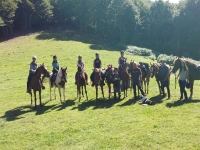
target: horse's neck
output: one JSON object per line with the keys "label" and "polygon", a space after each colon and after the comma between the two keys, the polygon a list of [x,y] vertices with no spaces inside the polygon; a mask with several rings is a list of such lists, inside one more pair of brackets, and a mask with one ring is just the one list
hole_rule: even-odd
{"label": "horse's neck", "polygon": [[41,74],[41,73],[37,68],[35,75],[36,78],[40,78]]}

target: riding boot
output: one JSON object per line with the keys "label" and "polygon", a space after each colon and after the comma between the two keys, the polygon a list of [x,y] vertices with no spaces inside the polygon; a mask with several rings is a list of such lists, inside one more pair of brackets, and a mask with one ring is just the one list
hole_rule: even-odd
{"label": "riding boot", "polygon": [[183,100],[183,92],[181,91],[180,101],[182,98]]}
{"label": "riding boot", "polygon": [[43,90],[45,89],[45,86],[43,86],[44,75],[41,80],[40,78],[41,85]]}
{"label": "riding boot", "polygon": [[184,96],[186,100],[188,99],[187,94],[186,90],[185,92],[184,90]]}

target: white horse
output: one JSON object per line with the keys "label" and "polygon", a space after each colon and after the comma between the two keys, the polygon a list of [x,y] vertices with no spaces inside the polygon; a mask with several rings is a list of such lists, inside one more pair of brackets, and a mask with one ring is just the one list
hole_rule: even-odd
{"label": "white horse", "polygon": [[[56,98],[56,88],[58,88],[59,93],[60,97],[60,101],[62,105],[61,94],[61,88],[63,88],[63,92],[64,102],[65,100],[65,84],[67,81],[67,71],[66,73],[67,67],[65,68],[60,68],[56,76],[56,78],[54,82],[53,81],[54,92],[55,100]],[[51,80],[53,73],[52,73],[49,79],[50,89],[50,100],[52,100],[51,91],[51,87],[52,89],[51,84]]]}

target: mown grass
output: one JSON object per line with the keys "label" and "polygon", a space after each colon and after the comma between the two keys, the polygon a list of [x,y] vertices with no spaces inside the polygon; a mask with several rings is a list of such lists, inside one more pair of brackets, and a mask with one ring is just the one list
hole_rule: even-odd
{"label": "mown grass", "polygon": [[[15,39],[0,43],[0,64],[1,68],[0,81],[0,107],[0,149],[98,149],[194,149],[200,149],[200,98],[199,89],[200,82],[195,81],[194,92],[194,96],[192,100],[179,100],[179,87],[175,91],[174,84],[174,77],[171,78],[171,99],[167,100],[158,96],[158,89],[154,78],[150,80],[150,91],[147,97],[153,100],[154,106],[141,106],[138,102],[133,100],[133,95],[129,90],[129,95],[126,99],[119,101],[110,100],[106,99],[104,102],[101,98],[95,104],[95,89],[88,85],[89,101],[82,99],[79,106],[76,97],[76,87],[74,84],[74,75],[76,71],[76,66],[77,56],[81,54],[86,64],[86,70],[90,75],[95,52],[99,52],[104,66],[110,63],[117,65],[117,60],[119,56],[119,52],[104,40],[102,41],[78,34],[74,33],[60,32],[50,32],[48,31],[20,37]],[[51,101],[49,101],[49,94],[48,83],[45,83],[46,89],[42,93],[42,100],[45,107],[34,110],[30,104],[30,96],[25,93],[26,89],[26,83],[31,55],[37,55],[39,64],[44,62],[49,71],[51,69],[52,55],[56,54],[62,67],[68,66],[68,80],[66,94],[66,103],[61,105],[59,99]],[[151,61],[138,56],[125,55],[129,60],[144,61],[149,62]],[[106,91],[106,97],[108,96]]]}

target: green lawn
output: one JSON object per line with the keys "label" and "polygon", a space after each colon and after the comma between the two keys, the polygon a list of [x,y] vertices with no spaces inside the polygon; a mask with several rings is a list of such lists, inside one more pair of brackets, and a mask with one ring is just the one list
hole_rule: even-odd
{"label": "green lawn", "polygon": [[[192,149],[200,149],[200,86],[200,82],[195,81],[193,100],[179,100],[179,89],[177,84],[177,89],[174,88],[174,77],[171,78],[171,99],[167,100],[158,96],[158,89],[154,77],[150,82],[150,91],[147,97],[153,100],[154,106],[145,106],[139,105],[139,102],[133,100],[133,94],[129,92],[127,98],[120,101],[108,100],[107,86],[104,88],[106,97],[105,103],[101,98],[95,104],[95,89],[87,85],[89,100],[87,102],[83,97],[79,106],[76,97],[76,87],[74,84],[74,75],[76,71],[76,63],[78,55],[82,55],[86,65],[86,70],[89,75],[92,71],[92,63],[96,52],[99,52],[104,66],[110,63],[116,66],[119,54],[115,47],[107,41],[84,35],[82,36],[78,34],[65,32],[43,32],[20,37],[4,42],[0,43],[0,64],[1,68],[0,81],[0,107],[0,149],[43,149],[65,149],[69,150],[74,149],[134,149],[171,149],[175,150]],[[25,93],[27,76],[32,55],[37,55],[37,59],[38,63],[45,63],[49,71],[51,70],[52,55],[56,54],[62,67],[68,66],[68,81],[66,91],[66,103],[61,106],[58,95],[57,100],[49,101],[49,91],[48,82],[45,83],[46,89],[42,93],[42,100],[45,105],[41,108],[34,110],[30,104],[30,96]],[[125,55],[130,60],[151,62],[151,61],[138,56]]]}

